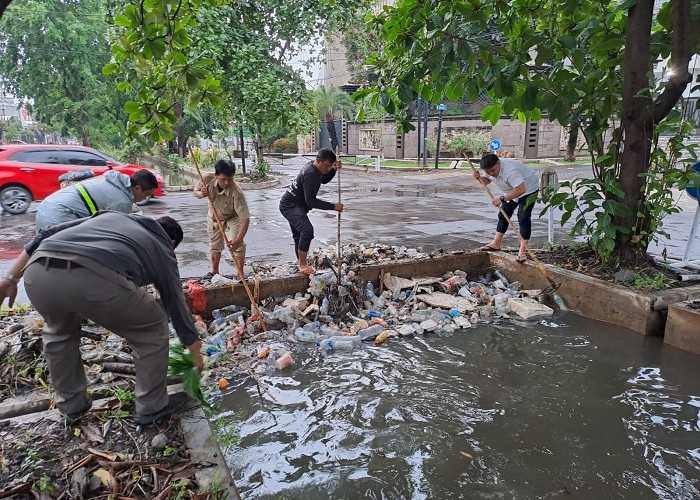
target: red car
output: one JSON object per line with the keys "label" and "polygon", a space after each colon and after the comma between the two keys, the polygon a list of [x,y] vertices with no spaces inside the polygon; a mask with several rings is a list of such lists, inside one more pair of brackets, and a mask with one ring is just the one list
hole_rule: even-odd
{"label": "red car", "polygon": [[[4,210],[12,214],[25,213],[32,201],[40,201],[61,188],[58,176],[74,171],[89,169],[99,176],[111,169],[129,175],[144,167],[132,164],[124,164],[89,147],[65,145],[24,144],[12,144],[8,145],[0,145],[0,204]],[[152,169],[147,169],[152,171],[158,180],[159,187],[153,195],[160,196],[166,194],[164,181],[161,175]]]}

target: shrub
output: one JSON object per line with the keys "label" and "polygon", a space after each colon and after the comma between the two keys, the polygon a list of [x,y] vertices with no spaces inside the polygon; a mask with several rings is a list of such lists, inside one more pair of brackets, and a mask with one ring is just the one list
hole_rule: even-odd
{"label": "shrub", "polygon": [[276,153],[288,153],[290,150],[290,141],[285,138],[280,138],[273,141],[271,148],[271,152]]}

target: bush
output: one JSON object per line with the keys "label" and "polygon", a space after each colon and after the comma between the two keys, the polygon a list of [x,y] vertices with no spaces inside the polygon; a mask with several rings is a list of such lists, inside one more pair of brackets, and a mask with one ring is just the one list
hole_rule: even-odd
{"label": "bush", "polygon": [[273,141],[271,148],[271,152],[276,153],[290,153],[290,141],[285,138],[280,138]]}

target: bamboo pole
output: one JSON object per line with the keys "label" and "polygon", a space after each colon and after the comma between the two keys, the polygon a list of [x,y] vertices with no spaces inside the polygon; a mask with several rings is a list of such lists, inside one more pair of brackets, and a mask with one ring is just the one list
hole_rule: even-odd
{"label": "bamboo pole", "polygon": [[[219,229],[225,242],[226,247],[228,248],[242,283],[253,306],[260,322],[263,331],[267,331],[267,329],[257,304],[249,288],[245,278],[242,264],[238,261],[229,246],[230,242],[228,238],[224,227],[221,221],[217,211],[210,196],[207,196],[208,201],[217,223]],[[201,172],[196,159],[190,146],[189,151],[200,180],[203,186],[205,185],[204,179]]]}
{"label": "bamboo pole", "polygon": [[[342,262],[341,230],[341,212],[337,212],[337,246],[338,268],[338,285],[340,285]],[[336,169],[336,173],[338,184],[338,203],[341,203],[341,186],[340,169]],[[340,161],[339,151],[339,147],[336,145],[336,161]]]}

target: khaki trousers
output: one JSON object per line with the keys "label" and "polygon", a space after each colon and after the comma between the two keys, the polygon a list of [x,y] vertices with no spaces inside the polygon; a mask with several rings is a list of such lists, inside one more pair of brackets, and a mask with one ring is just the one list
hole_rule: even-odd
{"label": "khaki trousers", "polygon": [[105,268],[106,272],[114,274],[114,280],[83,267],[63,269],[47,267],[45,258],[29,264],[24,273],[25,289],[32,304],[44,319],[43,338],[45,356],[49,369],[58,407],[64,413],[74,413],[84,408],[87,402],[86,377],[79,349],[81,336],[81,322],[83,318],[89,319],[127,340],[131,346],[136,373],[135,396],[137,413],[148,414],[159,411],[168,404],[167,385],[167,375],[169,351],[169,337],[168,318],[164,310],[146,290]]}

